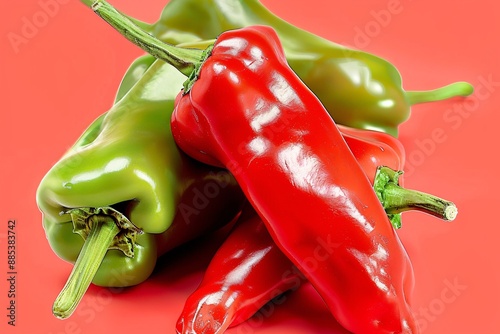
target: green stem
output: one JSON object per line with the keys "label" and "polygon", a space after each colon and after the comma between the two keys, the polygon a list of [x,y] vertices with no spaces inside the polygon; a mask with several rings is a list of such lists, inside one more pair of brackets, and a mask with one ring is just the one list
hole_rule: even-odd
{"label": "green stem", "polygon": [[53,313],[57,318],[64,319],[69,317],[73,312],[83,297],[96,273],[109,247],[120,230],[112,217],[104,215],[95,215],[90,218],[91,230],[85,241],[84,245],[79,255],[67,282],[53,304]]}
{"label": "green stem", "polygon": [[415,210],[427,213],[447,221],[451,221],[456,218],[458,211],[454,203],[443,199],[436,196],[415,190],[403,188],[395,184],[388,184],[385,189],[384,194],[384,207],[387,214],[396,214],[410,210]]}
{"label": "green stem", "polygon": [[[127,16],[131,21],[142,29],[148,32],[151,32],[153,29],[153,25],[150,24],[133,18],[129,16]],[[96,0],[80,0],[84,5],[90,8],[91,8],[95,1]],[[123,14],[121,14],[125,16],[127,15]]]}
{"label": "green stem", "polygon": [[208,40],[203,40],[178,44],[176,45],[177,47],[186,48],[205,49],[209,48],[209,47],[215,43],[216,39],[210,39]]}
{"label": "green stem", "polygon": [[92,6],[95,0],[80,0],[83,4],[89,7],[93,7]]}
{"label": "green stem", "polygon": [[174,67],[186,76],[190,77],[202,61],[204,54],[203,50],[193,49],[189,49],[179,48],[165,43],[151,35],[136,24],[129,18],[119,12],[107,2],[103,0],[97,0],[92,5],[93,11],[130,41],[144,50],[156,58],[165,61]]}
{"label": "green stem", "polygon": [[458,212],[457,208],[454,203],[443,199],[436,196],[415,190],[403,188],[399,184],[399,178],[403,172],[394,170],[384,166],[382,166],[377,169],[373,187],[376,194],[383,206],[393,226],[397,229],[401,227],[401,213],[405,211],[415,210],[427,213],[447,221],[451,221],[455,219]]}
{"label": "green stem", "polygon": [[410,105],[429,102],[445,100],[454,97],[461,96],[465,97],[471,95],[473,92],[473,87],[470,83],[464,82],[456,82],[446,86],[438,88],[433,90],[423,91],[407,91],[406,94]]}

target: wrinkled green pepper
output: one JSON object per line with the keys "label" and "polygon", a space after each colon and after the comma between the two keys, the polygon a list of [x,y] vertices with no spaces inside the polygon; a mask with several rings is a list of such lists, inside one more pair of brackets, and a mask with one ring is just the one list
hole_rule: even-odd
{"label": "wrinkled green pepper", "polygon": [[179,151],[172,138],[168,125],[175,98],[185,78],[170,66],[158,61],[144,68],[140,80],[134,79],[128,82],[125,78],[117,96],[118,101],[111,109],[96,120],[43,178],[37,191],[37,203],[43,215],[43,224],[49,244],[59,257],[70,262],[76,262],[68,281],[54,304],[53,313],[61,319],[71,315],[91,282],[97,285],[111,287],[131,286],[144,281],[152,272],[158,256],[177,246],[233,220],[239,213],[245,198],[232,176],[226,171],[203,165],[189,158]]}
{"label": "wrinkled green pepper", "polygon": [[[203,48],[212,43],[214,38],[224,31],[251,25],[270,25],[276,30],[284,47],[288,63],[297,74],[321,101],[337,123],[356,128],[382,131],[397,137],[399,125],[408,119],[412,104],[441,100],[457,96],[466,96],[472,94],[473,88],[469,83],[459,82],[430,91],[403,91],[401,75],[396,68],[386,60],[362,51],[350,49],[322,38],[292,25],[273,14],[257,0],[170,0],[164,9],[159,20],[151,25],[132,19],[145,30],[167,43],[175,44],[199,42],[199,48]],[[82,0],[86,5],[91,5],[92,1]]]}

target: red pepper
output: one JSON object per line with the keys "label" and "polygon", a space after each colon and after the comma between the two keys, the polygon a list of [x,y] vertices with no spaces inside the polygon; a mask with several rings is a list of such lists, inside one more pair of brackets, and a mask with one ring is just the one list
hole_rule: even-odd
{"label": "red pepper", "polygon": [[137,34],[138,29],[104,1],[96,1],[93,7],[97,14],[116,27],[125,22],[120,29],[125,36],[157,57],[170,63],[191,77],[185,90],[177,100],[171,124],[173,136],[180,148],[199,161],[227,168],[235,177],[249,201],[264,222],[274,241],[291,261],[301,270],[326,302],[331,312],[344,327],[354,333],[417,333],[418,330],[407,301],[406,283],[413,274],[409,258],[368,180],[341,135],[336,125],[315,95],[306,87],[289,67],[276,32],[270,27],[256,26],[225,32],[219,36],[212,48],[207,50],[201,63],[193,66],[192,58],[187,60],[171,52],[172,47],[163,45],[148,34]]}
{"label": "red pepper", "polygon": [[417,333],[418,329],[407,302],[406,284],[413,274],[409,259],[368,180],[343,139],[335,124],[319,101],[289,68],[277,36],[272,28],[259,26],[224,33],[219,36],[209,57],[204,61],[198,77],[188,94],[184,94],[178,99],[171,125],[175,140],[186,153],[201,161],[228,168],[234,175],[249,200],[268,228],[273,239],[287,256],[306,276],[323,298],[338,321],[347,329],[355,333]]}
{"label": "red pepper", "polygon": [[202,333],[207,334],[223,333],[227,328],[237,325],[251,317],[268,301],[286,291],[297,289],[305,279],[298,270],[279,249],[271,238],[262,221],[250,207],[240,218],[228,237],[212,259],[200,285],[188,298],[177,324],[177,333],[184,334]]}
{"label": "red pepper", "polygon": [[[229,327],[235,326],[251,317],[264,305],[285,292],[299,288],[306,279],[273,242],[262,221],[252,210],[247,210],[212,259],[198,288],[188,297],[177,324],[177,332],[181,334],[196,333],[222,333]],[[389,135],[382,133],[339,126],[342,134],[364,171],[373,184],[376,175],[380,177],[379,167],[384,166],[394,169],[403,169],[404,147],[397,139]],[[392,192],[383,198],[386,209],[392,209],[393,205],[398,205],[399,198],[409,199],[408,207],[414,207],[415,192],[421,194],[425,202],[435,202],[435,216],[442,217],[444,207],[439,204],[446,202],[450,207],[454,204],[432,196],[415,191],[400,188],[398,194]],[[282,297],[275,299],[280,303],[284,301]],[[406,283],[411,287],[412,281]]]}

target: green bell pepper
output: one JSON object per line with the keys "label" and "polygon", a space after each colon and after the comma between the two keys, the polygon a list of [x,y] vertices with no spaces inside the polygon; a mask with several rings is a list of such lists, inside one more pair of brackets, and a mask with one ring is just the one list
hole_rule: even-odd
{"label": "green bell pepper", "polygon": [[[163,41],[172,44],[200,42],[199,49],[212,43],[214,38],[224,31],[251,25],[268,25],[273,27],[277,32],[283,45],[290,66],[321,101],[337,123],[351,127],[381,131],[397,136],[398,126],[409,118],[412,104],[436,101],[458,96],[467,96],[473,92],[472,86],[465,82],[457,82],[431,91],[405,91],[402,87],[402,80],[399,72],[391,63],[374,55],[362,51],[350,49],[293,26],[272,13],[257,0],[170,0],[164,9],[158,21],[150,25],[130,18],[142,28]],[[92,5],[92,0],[82,0],[88,6]]]}
{"label": "green bell pepper", "polygon": [[174,142],[168,125],[175,98],[185,78],[170,66],[160,61],[146,65],[133,63],[134,68],[142,69],[133,75],[131,70],[125,77],[117,95],[118,102],[107,112],[98,118],[94,122],[43,178],[37,190],[37,203],[43,216],[43,226],[51,248],[60,258],[75,264],[66,285],[54,303],[53,314],[60,318],[67,318],[75,309],[91,282],[99,286],[118,287],[135,285],[147,279],[153,271],[157,257],[177,246],[233,220],[239,213],[244,202],[244,196],[234,179],[227,171],[207,166],[197,162],[180,152]]}

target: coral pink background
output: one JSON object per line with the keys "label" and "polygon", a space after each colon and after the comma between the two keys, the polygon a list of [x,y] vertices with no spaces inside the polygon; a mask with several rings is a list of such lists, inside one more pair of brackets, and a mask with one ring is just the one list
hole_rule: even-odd
{"label": "coral pink background", "polygon": [[[500,78],[500,3],[492,0],[435,1],[429,0],[372,0],[363,2],[320,0],[262,0],[270,9],[290,22],[329,39],[374,53],[391,61],[401,71],[406,89],[427,89],[462,80],[474,83],[478,93],[472,98],[415,106],[410,120],[400,127],[400,137],[407,151],[406,186],[427,191],[455,201],[461,211],[453,223],[445,223],[420,213],[404,214],[404,228],[399,232],[414,263],[416,275],[414,309],[425,334],[465,333],[500,334],[500,273],[498,223],[499,190]],[[172,333],[184,299],[196,286],[215,247],[207,240],[189,249],[165,257],[150,280],[136,287],[120,291],[91,287],[78,310],[70,319],[61,322],[51,315],[51,306],[72,267],[56,257],[46,241],[35,199],[35,191],[41,178],[93,119],[109,108],[122,75],[132,61],[143,52],[119,36],[77,0],[2,1],[0,13],[0,89],[3,105],[0,118],[0,333],[62,334],[93,333]],[[280,305],[270,308],[247,323],[232,329],[227,333],[345,333],[331,317],[315,292],[309,287],[304,287]],[[17,252],[16,327],[8,326],[7,224],[9,220],[16,220]],[[145,21],[155,21],[166,0],[112,0],[116,7]],[[12,44],[13,35],[24,36],[22,44]]]}

